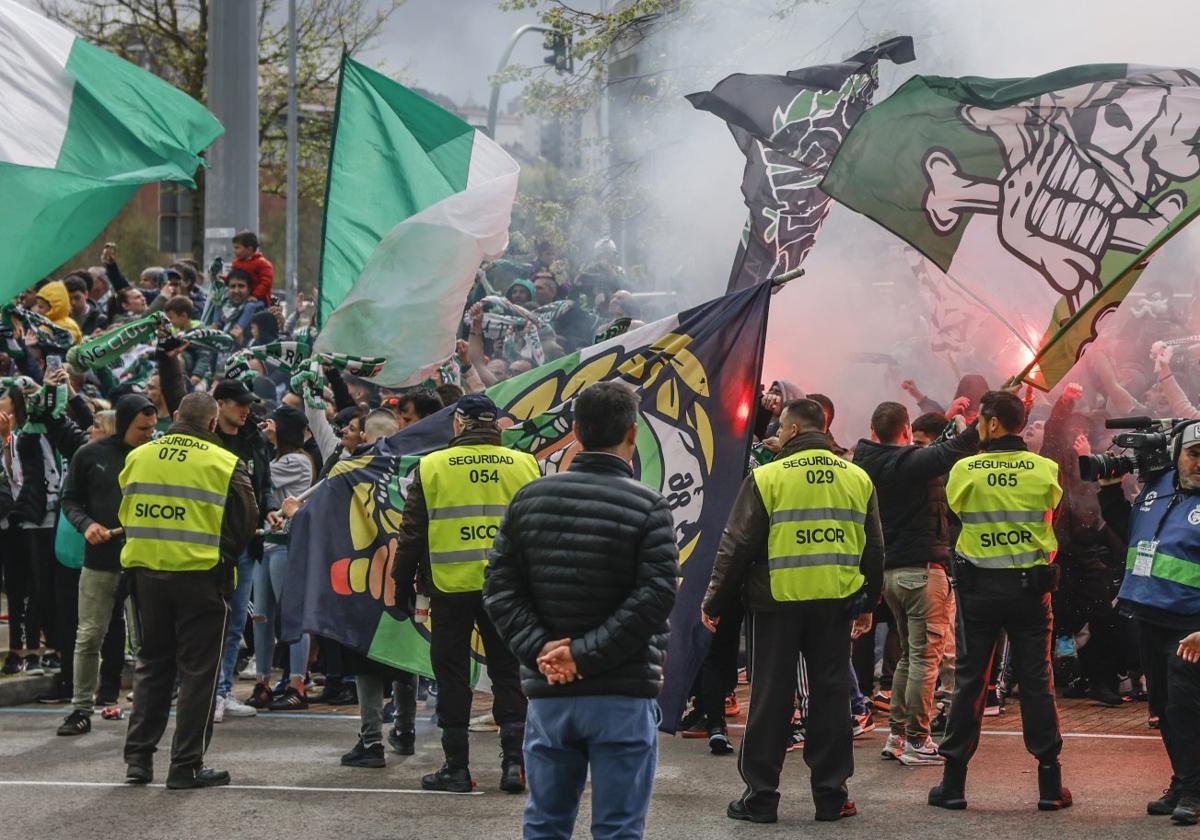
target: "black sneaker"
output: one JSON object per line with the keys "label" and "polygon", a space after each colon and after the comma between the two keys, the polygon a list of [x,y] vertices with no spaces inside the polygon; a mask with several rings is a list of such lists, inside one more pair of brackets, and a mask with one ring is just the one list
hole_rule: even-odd
{"label": "black sneaker", "polygon": [[31,654],[24,657],[23,670],[27,675],[43,675],[45,671],[42,664],[40,655],[35,654]]}
{"label": "black sneaker", "polygon": [[103,707],[109,707],[118,705],[120,691],[119,687],[107,686],[109,687],[102,686],[99,690],[95,698],[96,705]]}
{"label": "black sneaker", "polygon": [[128,763],[127,767],[125,779],[127,783],[141,785],[148,784],[152,781],[153,775],[151,766],[147,764],[133,763]]}
{"label": "black sneaker", "polygon": [[366,746],[360,738],[353,749],[341,757],[341,765],[351,767],[374,768],[382,768],[387,766],[382,742]]}
{"label": "black sneaker", "polygon": [[393,751],[400,755],[410,756],[415,753],[415,730],[402,731],[394,727],[389,731],[388,738],[388,743],[392,747]]}
{"label": "black sneaker", "polygon": [[0,671],[3,675],[8,676],[15,675],[21,672],[23,666],[23,662],[21,658],[18,654],[10,652],[5,659],[4,665]]}
{"label": "black sneaker", "polygon": [[677,727],[678,732],[686,732],[695,729],[702,724],[704,717],[703,712],[698,706],[694,706],[682,716]]}
{"label": "black sneaker", "polygon": [[468,768],[451,768],[446,764],[436,772],[422,777],[421,785],[424,790],[458,793],[471,793],[476,787]]}
{"label": "black sneaker", "polygon": [[299,691],[294,687],[289,685],[283,695],[270,703],[267,708],[271,711],[292,711],[305,710],[310,707],[305,695]]}
{"label": "black sneaker", "polygon": [[190,769],[179,769],[173,768],[169,771],[165,787],[170,790],[196,789],[229,785],[231,778],[227,771],[220,771],[202,767],[198,771]]}
{"label": "black sneaker", "polygon": [[709,732],[708,741],[710,752],[714,755],[726,755],[734,753],[734,748],[729,739],[725,728],[720,726],[712,728]]}
{"label": "black sneaker", "polygon": [[59,655],[55,652],[46,653],[42,658],[42,666],[46,672],[56,671],[61,671],[61,661]]}
{"label": "black sneaker", "polygon": [[358,698],[356,687],[353,683],[344,683],[341,688],[332,695],[326,694],[323,702],[332,706],[346,706],[358,704]]}
{"label": "black sneaker", "polygon": [[1122,696],[1117,693],[1112,689],[1105,685],[1099,684],[1094,684],[1085,692],[1088,698],[1106,707],[1120,707],[1124,702]]}
{"label": "black sneaker", "polygon": [[274,699],[271,689],[263,683],[256,683],[249,699],[246,701],[246,705],[255,709],[269,709]]}
{"label": "black sneaker", "polygon": [[72,701],[73,697],[73,687],[65,685],[64,683],[56,681],[55,686],[49,691],[42,694],[38,695],[36,699],[38,703],[52,705],[68,703]]}
{"label": "black sneaker", "polygon": [[739,799],[730,803],[727,808],[727,817],[736,820],[762,824],[774,823],[778,821],[776,812],[751,812],[746,806],[743,800]]}
{"label": "black sneaker", "polygon": [[1200,797],[1190,793],[1182,793],[1177,805],[1171,815],[1173,821],[1182,825],[1194,825],[1200,822]]}
{"label": "black sneaker", "polygon": [[1147,813],[1151,815],[1166,816],[1171,815],[1180,802],[1181,792],[1177,786],[1174,778],[1172,778],[1170,786],[1164,790],[1161,798],[1147,802]]}
{"label": "black sneaker", "polygon": [[86,734],[91,731],[91,726],[90,715],[77,709],[71,712],[57,729],[57,735],[62,736],[72,736]]}

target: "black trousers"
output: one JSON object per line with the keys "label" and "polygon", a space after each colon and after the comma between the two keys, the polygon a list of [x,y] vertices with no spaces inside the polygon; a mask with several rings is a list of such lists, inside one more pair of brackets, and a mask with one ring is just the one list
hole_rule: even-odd
{"label": "black trousers", "polygon": [[1173,629],[1139,621],[1142,659],[1148,686],[1150,713],[1160,716],[1160,733],[1170,761],[1174,778],[1183,792],[1200,796],[1200,665],[1188,664],[1177,655],[1178,642],[1190,631]]}
{"label": "black trousers", "polygon": [[176,710],[176,727],[171,750],[171,767],[183,770],[199,770],[212,732],[212,719],[217,681],[229,610],[224,594],[227,590],[218,568],[211,571],[171,573],[136,569],[134,573],[143,636],[134,677],[134,700],[124,751],[126,763],[149,766],[168,721],[177,673],[179,677],[179,695]]}
{"label": "black trousers", "polygon": [[527,701],[520,687],[519,664],[507,647],[483,609],[481,593],[469,593],[447,597],[431,597],[431,663],[438,686],[437,711],[439,726],[445,729],[466,729],[469,723],[472,701],[472,690],[470,684],[471,633],[477,625],[485,652],[487,672],[492,683],[494,719],[499,726],[525,724]]}
{"label": "black trousers", "polygon": [[1051,652],[1053,618],[1050,595],[1021,589],[1021,574],[1015,571],[977,571],[969,588],[960,586],[957,593],[956,684],[948,719],[947,731],[938,751],[949,761],[965,767],[978,748],[987,690],[998,640],[1002,631],[1008,634],[1015,679],[1019,685],[1023,733],[1026,749],[1040,762],[1054,762],[1061,751],[1062,742],[1054,693]]}
{"label": "black trousers", "polygon": [[80,570],[65,567],[54,561],[55,612],[57,624],[56,636],[61,663],[61,670],[57,681],[65,687],[73,688],[73,666],[75,639],[77,634]]}
{"label": "black trousers", "polygon": [[99,672],[99,686],[101,690],[119,691],[125,662],[126,638],[125,600],[128,594],[129,573],[123,573],[118,588],[111,617],[101,649],[101,660]]}
{"label": "black trousers", "polygon": [[39,643],[37,639],[40,633],[32,599],[32,559],[28,554],[20,530],[15,528],[0,531],[4,546],[2,554],[4,570],[4,584],[8,607],[9,625],[9,649],[15,652],[37,647]]}
{"label": "black trousers", "polygon": [[865,634],[853,642],[851,658],[852,664],[861,691],[869,700],[874,690],[875,648],[875,635],[874,628],[882,624],[887,625],[880,681],[880,689],[891,690],[893,677],[901,652],[899,637],[895,627],[895,620],[885,603],[881,601],[875,612],[872,632]]}
{"label": "black trousers", "polygon": [[798,656],[805,657],[811,692],[804,760],[810,769],[813,798],[819,813],[838,812],[847,798],[846,781],[853,773],[853,746],[849,720],[850,694],[847,676],[847,655],[850,639],[850,619],[842,602],[812,602],[777,611],[753,612],[753,657],[754,679],[745,735],[738,760],[739,773],[747,786],[742,798],[750,812],[775,813],[779,799],[778,785],[788,746],[797,687]]}
{"label": "black trousers", "polygon": [[724,724],[725,697],[737,687],[738,658],[744,613],[741,603],[736,603],[725,611],[710,644],[710,648],[702,665],[698,679],[697,696],[699,707],[704,712],[706,726],[711,729]]}
{"label": "black trousers", "polygon": [[18,547],[28,558],[30,575],[29,602],[26,624],[27,632],[26,647],[33,650],[43,646],[41,638],[44,634],[48,647],[59,651],[61,642],[57,620],[55,576],[58,566],[53,549],[55,532],[53,528],[17,529],[19,536]]}

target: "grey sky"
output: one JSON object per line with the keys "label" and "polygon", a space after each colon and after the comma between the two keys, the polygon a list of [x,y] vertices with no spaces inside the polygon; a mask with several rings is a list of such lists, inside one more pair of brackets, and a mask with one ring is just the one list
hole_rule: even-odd
{"label": "grey sky", "polygon": [[[538,22],[534,11],[504,12],[498,11],[496,0],[408,0],[393,16],[372,49],[363,53],[363,59],[371,64],[379,63],[390,73],[399,74],[404,82],[447,95],[460,104],[470,94],[478,104],[486,104],[489,94],[489,80],[512,32],[522,24]],[[542,40],[535,32],[524,36],[512,58],[516,64],[539,64],[543,58]],[[520,93],[518,85],[509,85],[502,91],[502,105]],[[580,5],[585,8],[600,5],[586,2]]]}

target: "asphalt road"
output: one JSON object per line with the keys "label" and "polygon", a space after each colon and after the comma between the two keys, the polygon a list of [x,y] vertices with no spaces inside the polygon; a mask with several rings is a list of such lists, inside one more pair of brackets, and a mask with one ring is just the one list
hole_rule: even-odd
{"label": "asphalt road", "polygon": [[[125,722],[95,720],[93,734],[70,739],[53,735],[62,709],[24,708],[0,710],[0,838],[207,838],[214,837],[509,838],[519,837],[523,797],[498,792],[498,736],[484,733],[472,734],[472,768],[481,792],[466,797],[420,793],[419,777],[441,764],[437,734],[426,720],[418,726],[418,753],[408,759],[390,754],[386,770],[341,768],[337,760],[356,738],[356,718],[314,713],[231,720],[217,726],[208,765],[232,771],[233,786],[214,790],[177,792],[123,786],[121,752]],[[927,807],[923,798],[940,773],[935,768],[908,768],[879,759],[883,728],[856,742],[857,770],[849,788],[861,814],[834,824],[815,823],[801,753],[792,753],[785,769],[779,823],[769,827],[735,823],[724,817],[725,804],[740,792],[734,757],[710,757],[704,742],[661,737],[659,767],[646,836],[653,838],[705,838],[794,837],[798,831],[818,837],[871,838],[1075,838],[1157,838],[1177,829],[1167,819],[1144,816],[1144,801],[1157,795],[1170,775],[1161,744],[1149,734],[1068,736],[1064,753],[1065,781],[1075,794],[1076,806],[1059,814],[1037,812],[1034,765],[1016,735],[988,732],[968,778],[969,810],[955,814]],[[577,836],[589,836],[587,803],[580,814]],[[166,754],[162,752],[156,783],[165,778]]]}

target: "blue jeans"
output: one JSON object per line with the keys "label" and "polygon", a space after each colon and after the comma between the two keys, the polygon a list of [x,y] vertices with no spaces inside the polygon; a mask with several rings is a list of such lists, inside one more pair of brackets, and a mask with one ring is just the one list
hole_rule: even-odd
{"label": "blue jeans", "polygon": [[238,657],[239,643],[245,628],[245,621],[251,594],[256,563],[250,556],[245,554],[238,560],[236,588],[229,600],[229,618],[219,676],[217,694],[222,697],[228,696],[232,688],[234,672]]}
{"label": "blue jeans", "polygon": [[[275,647],[275,620],[285,577],[288,572],[288,544],[267,544],[264,548],[264,558],[254,569],[254,616],[253,633],[257,674],[261,677],[270,676]],[[293,677],[304,677],[307,670],[310,646],[309,634],[304,633],[299,640],[289,646],[289,675]]]}
{"label": "blue jeans", "polygon": [[587,696],[530,699],[524,741],[524,758],[529,795],[524,813],[523,836],[526,840],[571,838],[590,764],[592,781],[592,836],[598,840],[643,837],[657,760],[657,728],[659,716],[656,700],[616,696]]}

